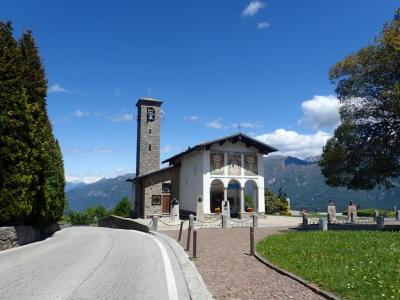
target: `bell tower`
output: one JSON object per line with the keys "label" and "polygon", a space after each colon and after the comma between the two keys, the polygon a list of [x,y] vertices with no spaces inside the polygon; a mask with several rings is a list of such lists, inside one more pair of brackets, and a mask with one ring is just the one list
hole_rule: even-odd
{"label": "bell tower", "polygon": [[137,139],[136,162],[136,176],[143,175],[160,169],[160,133],[161,109],[162,101],[151,98],[140,98],[136,104],[138,110],[137,119]]}

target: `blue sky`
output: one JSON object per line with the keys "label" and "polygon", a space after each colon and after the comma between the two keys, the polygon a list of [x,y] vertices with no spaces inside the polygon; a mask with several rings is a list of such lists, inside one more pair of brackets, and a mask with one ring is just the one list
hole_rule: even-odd
{"label": "blue sky", "polygon": [[112,177],[135,170],[136,124],[133,120],[136,113],[135,104],[139,97],[147,96],[150,87],[152,97],[163,100],[164,120],[162,124],[162,159],[197,143],[236,132],[238,123],[242,124],[243,131],[280,149],[282,154],[304,157],[319,154],[325,142],[338,122],[337,103],[332,85],[327,76],[330,66],[345,56],[370,43],[392,17],[400,1],[386,0],[325,0],[290,1],[286,0],[247,1],[242,0],[208,1],[37,1],[1,0],[0,5],[0,20],[12,20],[15,30],[15,37],[19,37],[23,29],[31,29],[39,46],[49,83],[48,108],[56,136],[62,146],[67,180],[91,181],[104,177]]}

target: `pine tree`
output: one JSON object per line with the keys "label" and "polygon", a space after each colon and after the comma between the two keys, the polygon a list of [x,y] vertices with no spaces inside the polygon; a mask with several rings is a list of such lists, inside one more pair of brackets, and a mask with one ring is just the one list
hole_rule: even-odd
{"label": "pine tree", "polygon": [[21,54],[17,44],[12,34],[13,29],[10,22],[4,23],[0,21],[0,224],[4,224],[25,223],[32,210],[32,204],[36,196],[34,186],[37,178],[34,169],[32,159],[32,152],[29,141],[31,137],[30,125],[32,121],[32,116],[29,110],[28,98],[21,79]]}
{"label": "pine tree", "polygon": [[21,50],[23,65],[23,83],[28,95],[28,101],[33,121],[31,125],[31,145],[35,170],[38,178],[35,203],[31,218],[33,222],[40,226],[44,226],[60,219],[63,212],[65,202],[64,187],[65,183],[62,156],[58,143],[53,136],[51,124],[47,114],[46,101],[47,82],[43,65],[31,31],[25,31],[21,39],[19,45]]}

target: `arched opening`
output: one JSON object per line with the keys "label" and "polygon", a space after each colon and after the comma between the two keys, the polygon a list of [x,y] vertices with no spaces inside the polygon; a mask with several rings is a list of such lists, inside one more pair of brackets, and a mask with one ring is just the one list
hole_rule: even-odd
{"label": "arched opening", "polygon": [[227,198],[230,203],[231,213],[234,214],[238,214],[240,210],[240,192],[241,186],[239,181],[235,179],[231,179],[228,184],[227,197]]}
{"label": "arched opening", "polygon": [[245,210],[250,207],[252,207],[256,213],[258,210],[258,188],[257,183],[253,180],[247,180],[245,184],[244,191],[244,202]]}
{"label": "arched opening", "polygon": [[211,213],[214,213],[216,208],[220,208],[221,210],[221,204],[224,199],[224,188],[223,183],[222,181],[218,179],[214,179],[211,183],[210,190],[210,209]]}

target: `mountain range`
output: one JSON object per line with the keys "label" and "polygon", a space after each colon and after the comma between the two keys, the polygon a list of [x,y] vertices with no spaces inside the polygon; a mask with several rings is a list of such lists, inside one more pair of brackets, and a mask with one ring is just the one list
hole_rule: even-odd
{"label": "mountain range", "polygon": [[[393,209],[396,205],[400,208],[400,187],[392,188],[388,190],[382,189],[377,189],[370,191],[354,191],[343,188],[334,188],[326,185],[319,166],[318,161],[319,157],[311,157],[304,159],[300,159],[295,157],[274,155],[264,158],[265,186],[270,188],[273,192],[277,193],[280,191],[288,196],[290,200],[291,208],[297,210],[304,208],[315,210],[324,211],[329,200],[332,200],[336,205],[338,211],[344,210],[350,200],[360,205],[361,208],[373,207],[378,208]],[[66,192],[68,200],[68,208],[72,210],[81,211],[93,205],[103,205],[106,209],[111,209],[124,197],[132,198],[132,184],[125,179],[132,178],[135,174],[126,174],[115,178],[103,179],[90,184],[80,183],[68,183],[66,186]]]}
{"label": "mountain range", "polygon": [[90,184],[86,184],[81,182],[67,183],[66,188],[66,193],[68,201],[68,209],[75,211],[82,211],[91,206],[100,205],[104,206],[108,210],[112,209],[123,197],[127,197],[131,200],[133,196],[132,191],[132,183],[125,181],[129,178],[133,178],[134,174],[129,173],[124,175],[108,179],[104,178],[96,182]]}

